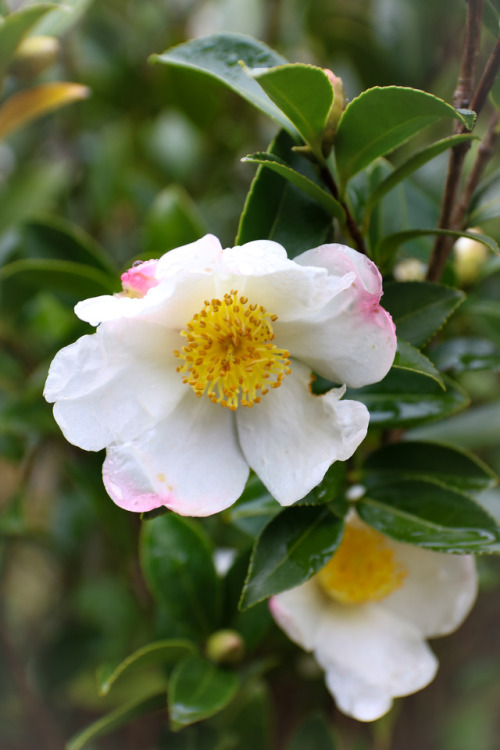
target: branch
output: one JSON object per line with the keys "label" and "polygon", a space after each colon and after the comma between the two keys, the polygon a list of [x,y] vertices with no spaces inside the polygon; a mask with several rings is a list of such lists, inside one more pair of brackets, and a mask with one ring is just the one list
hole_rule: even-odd
{"label": "branch", "polygon": [[333,196],[342,206],[345,212],[346,218],[346,226],[347,230],[355,244],[357,250],[363,254],[367,255],[367,252],[364,239],[358,226],[346,203],[340,199],[337,186],[330,171],[327,166],[323,166],[320,170],[321,176]]}
{"label": "branch", "polygon": [[[468,108],[471,99],[477,56],[479,49],[483,0],[469,0],[468,6],[464,47],[457,86],[454,96],[454,105],[459,108]],[[456,200],[465,157],[469,147],[468,142],[452,148],[450,155],[446,182],[438,225],[439,228],[447,229],[451,227],[453,210]],[[434,243],[426,279],[430,281],[439,281],[452,246],[450,238],[444,235],[438,235]],[[454,127],[456,132],[464,132],[463,126],[459,125]]]}

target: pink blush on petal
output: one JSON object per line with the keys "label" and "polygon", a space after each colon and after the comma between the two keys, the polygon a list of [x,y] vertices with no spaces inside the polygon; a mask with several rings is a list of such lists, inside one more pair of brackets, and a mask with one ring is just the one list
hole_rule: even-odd
{"label": "pink blush on petal", "polygon": [[124,488],[112,481],[103,474],[103,481],[107,492],[116,505],[126,510],[134,512],[147,512],[164,506],[168,508],[176,504],[177,500],[174,495],[168,492],[159,494],[152,492],[137,493],[132,487]]}
{"label": "pink blush on petal", "polygon": [[158,260],[150,260],[143,262],[139,262],[135,264],[127,271],[121,275],[121,280],[124,294],[131,297],[144,297],[148,291],[159,283],[155,276]]}

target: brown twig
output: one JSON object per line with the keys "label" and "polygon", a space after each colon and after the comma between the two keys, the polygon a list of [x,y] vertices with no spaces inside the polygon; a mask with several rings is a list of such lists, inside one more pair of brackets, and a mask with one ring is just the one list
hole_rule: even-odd
{"label": "brown twig", "polygon": [[[477,56],[479,48],[483,0],[469,0],[468,5],[464,51],[462,57],[459,77],[453,100],[455,106],[459,108],[467,108],[471,102]],[[445,229],[450,228],[465,157],[469,147],[469,143],[463,143],[456,146],[451,150],[445,187],[438,226]],[[427,281],[439,281],[452,245],[448,236],[438,235],[436,239],[432,251],[427,274]],[[464,132],[463,125],[457,124],[455,132]]]}
{"label": "brown twig", "polygon": [[457,229],[464,228],[464,220],[471,202],[473,194],[477,187],[487,165],[494,152],[496,142],[498,137],[497,128],[499,120],[499,116],[496,110],[491,117],[487,132],[478,150],[477,156],[455,209],[452,218],[452,228]]}
{"label": "brown twig", "polygon": [[474,96],[471,103],[471,108],[476,112],[476,116],[480,112],[495,81],[500,68],[500,36],[499,36],[488,60]]}
{"label": "brown twig", "polygon": [[337,186],[330,171],[326,165],[319,170],[322,178],[335,199],[339,202],[345,212],[346,220],[346,228],[354,242],[358,251],[366,255],[367,255],[367,252],[364,240],[359,227],[345,202],[340,199]]}

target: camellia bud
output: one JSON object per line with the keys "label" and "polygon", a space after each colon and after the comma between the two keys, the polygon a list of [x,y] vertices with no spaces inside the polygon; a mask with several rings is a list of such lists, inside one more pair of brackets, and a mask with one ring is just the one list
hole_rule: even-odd
{"label": "camellia bud", "polygon": [[336,131],[342,114],[346,106],[346,97],[342,79],[334,74],[330,69],[323,69],[327,76],[333,88],[334,96],[333,103],[329,112],[322,142],[322,149],[324,156],[328,155],[332,148]]}
{"label": "camellia bud", "polygon": [[[459,282],[464,285],[470,284],[477,280],[478,275],[488,256],[488,248],[483,244],[468,237],[460,237],[455,243],[453,249],[453,264],[455,273]],[[473,228],[467,231],[478,234],[482,231],[478,228]]]}
{"label": "camellia bud", "polygon": [[59,40],[54,37],[48,36],[32,36],[24,39],[17,48],[9,70],[13,74],[20,78],[29,79],[39,74],[53,63],[56,59],[60,50],[60,45]]}
{"label": "camellia bud", "polygon": [[233,630],[228,629],[217,631],[210,636],[207,642],[206,649],[206,655],[208,659],[216,663],[223,664],[234,664],[241,661],[245,652],[245,644],[240,634]]}
{"label": "camellia bud", "polygon": [[394,278],[398,281],[402,282],[411,281],[423,281],[425,277],[426,267],[424,263],[415,258],[407,258],[396,264],[393,271]]}

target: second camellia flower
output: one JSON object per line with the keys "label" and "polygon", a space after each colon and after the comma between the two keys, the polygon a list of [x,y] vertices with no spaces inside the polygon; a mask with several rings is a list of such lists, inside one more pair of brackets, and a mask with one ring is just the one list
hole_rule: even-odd
{"label": "second camellia flower", "polygon": [[[117,505],[140,513],[163,505],[183,515],[205,516],[229,507],[241,494],[251,467],[282,506],[292,504],[318,484],[333,461],[349,459],[365,436],[370,416],[362,403],[341,399],[346,385],[357,388],[382,379],[392,365],[397,343],[392,319],[379,303],[382,292],[381,275],[370,260],[347,246],[329,244],[308,251],[291,261],[279,244],[263,240],[224,250],[216,238],[209,235],[194,243],[171,251],[158,260],[136,265],[122,276],[123,293],[88,299],[74,308],[80,318],[99,328],[59,352],[51,366],[45,389],[46,399],[55,403],[54,415],[68,441],[88,450],[108,449],[103,471],[105,487]],[[320,397],[310,391],[312,371],[338,385]]]}

